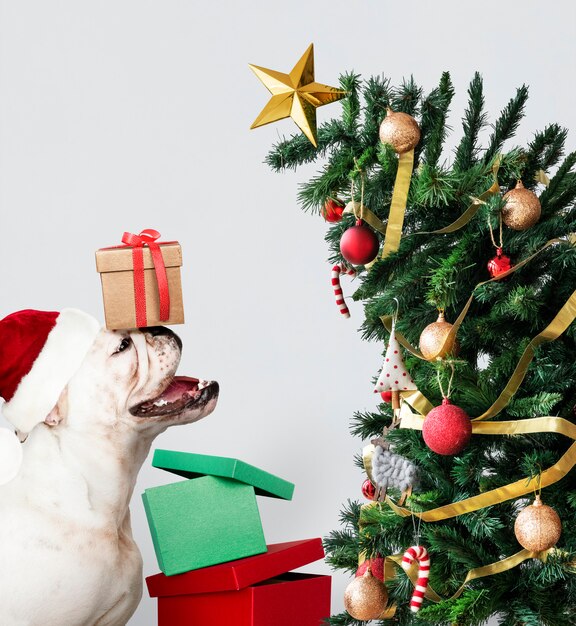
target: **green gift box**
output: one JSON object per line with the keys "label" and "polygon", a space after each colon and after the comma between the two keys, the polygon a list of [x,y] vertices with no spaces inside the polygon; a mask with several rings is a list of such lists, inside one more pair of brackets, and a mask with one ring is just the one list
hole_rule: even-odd
{"label": "green gift box", "polygon": [[169,576],[266,552],[266,544],[256,498],[256,494],[290,500],[293,494],[294,485],[276,476],[236,459],[156,449],[152,465],[188,479],[184,481],[147,489],[142,496],[159,566],[163,573]]}

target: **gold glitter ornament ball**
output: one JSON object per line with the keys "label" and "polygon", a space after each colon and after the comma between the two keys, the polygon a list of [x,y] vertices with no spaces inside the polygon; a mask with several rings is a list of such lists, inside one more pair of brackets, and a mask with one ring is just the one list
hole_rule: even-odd
{"label": "gold glitter ornament ball", "polygon": [[558,515],[554,509],[542,503],[541,497],[538,494],[533,504],[527,507],[520,512],[516,520],[514,529],[517,540],[525,549],[535,552],[540,552],[546,550],[555,546],[561,535],[561,521]]}
{"label": "gold glitter ornament ball", "polygon": [[439,358],[443,358],[449,355],[456,356],[459,350],[459,345],[455,338],[449,341],[444,345],[445,340],[453,326],[453,325],[446,321],[443,312],[439,312],[437,321],[425,327],[421,334],[419,342],[420,350],[425,359],[431,361]]}
{"label": "gold glitter ornament ball", "polygon": [[344,605],[347,612],[355,619],[361,621],[367,621],[376,619],[383,613],[386,608],[388,597],[388,593],[386,587],[382,581],[372,575],[370,567],[368,567],[363,575],[355,578],[346,588],[344,596]]}
{"label": "gold glitter ornament ball", "polygon": [[380,126],[379,133],[381,142],[392,146],[396,153],[401,154],[412,150],[418,143],[420,139],[420,129],[415,119],[408,114],[400,112],[394,112],[388,107],[387,114]]}
{"label": "gold glitter ornament ball", "polygon": [[541,214],[541,205],[537,196],[531,191],[525,188],[520,180],[518,180],[516,187],[504,195],[505,204],[502,210],[502,218],[504,223],[513,230],[522,231],[531,227],[539,221]]}

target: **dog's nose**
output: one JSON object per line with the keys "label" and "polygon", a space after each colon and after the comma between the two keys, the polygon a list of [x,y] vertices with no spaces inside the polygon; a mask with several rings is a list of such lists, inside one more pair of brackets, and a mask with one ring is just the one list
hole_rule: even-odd
{"label": "dog's nose", "polygon": [[168,336],[173,338],[176,342],[180,350],[182,350],[182,342],[178,335],[168,328],[163,326],[155,326],[151,327],[140,328],[141,332],[148,334],[154,337],[163,336]]}

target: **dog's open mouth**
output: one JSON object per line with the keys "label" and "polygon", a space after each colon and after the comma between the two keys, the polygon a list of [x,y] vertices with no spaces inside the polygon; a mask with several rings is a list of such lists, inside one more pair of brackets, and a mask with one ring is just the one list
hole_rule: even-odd
{"label": "dog's open mouth", "polygon": [[130,409],[130,413],[137,417],[146,418],[150,417],[173,416],[188,410],[200,410],[219,395],[219,386],[217,382],[200,380],[188,377],[176,376],[166,389],[158,397],[143,402]]}

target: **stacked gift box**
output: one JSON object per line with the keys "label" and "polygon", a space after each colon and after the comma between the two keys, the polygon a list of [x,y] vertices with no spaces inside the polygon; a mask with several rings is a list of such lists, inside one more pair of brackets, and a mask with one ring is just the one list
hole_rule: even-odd
{"label": "stacked gift box", "polygon": [[181,476],[186,480],[145,490],[143,500],[161,573],[146,579],[150,596],[158,598],[158,625],[166,626],[320,626],[330,613],[330,577],[296,573],[292,571],[324,557],[321,539],[314,539],[266,545],[256,495],[291,500],[294,487],[291,483],[236,459],[162,450],[155,450],[153,466]]}
{"label": "stacked gift box", "polygon": [[122,239],[124,245],[103,248],[96,251],[96,266],[101,278],[106,327],[111,330],[139,328],[158,325],[184,324],[183,300],[181,280],[182,252],[180,244],[176,241],[159,242],[160,233],[152,229],[145,229],[139,235],[125,232]]}

